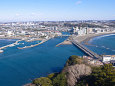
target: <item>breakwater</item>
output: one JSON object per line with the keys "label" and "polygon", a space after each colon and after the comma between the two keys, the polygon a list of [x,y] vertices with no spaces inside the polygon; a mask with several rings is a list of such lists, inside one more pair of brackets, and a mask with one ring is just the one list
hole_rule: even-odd
{"label": "breakwater", "polygon": [[40,43],[33,45],[21,47],[18,47],[18,49],[22,49],[31,48],[39,45],[51,39],[44,39],[46,40],[42,40]]}
{"label": "breakwater", "polygon": [[12,47],[18,44],[19,41],[23,41],[21,40],[17,40],[16,42],[2,47],[0,47],[0,53],[1,53],[4,51],[2,50],[8,47]]}
{"label": "breakwater", "polygon": [[[82,56],[85,54],[73,45],[69,45],[61,47],[56,47],[57,44],[62,42],[63,41],[67,39],[67,37],[56,37],[58,38],[53,38],[42,44],[38,46],[32,48],[22,49],[23,50],[17,49],[17,46],[20,46],[21,48],[21,45],[19,45],[9,48],[6,49],[4,53],[0,54],[0,69],[2,69],[2,71],[0,71],[0,78],[1,76],[0,85],[3,86],[22,86],[27,83],[31,82],[31,80],[32,80],[39,77],[46,76],[51,73],[58,72],[60,72],[68,58],[72,55],[77,55]],[[7,82],[9,83],[6,83]]]}

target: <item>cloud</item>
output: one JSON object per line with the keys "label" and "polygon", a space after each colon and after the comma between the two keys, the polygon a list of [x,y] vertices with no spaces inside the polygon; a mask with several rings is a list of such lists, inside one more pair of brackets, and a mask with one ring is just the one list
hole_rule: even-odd
{"label": "cloud", "polygon": [[76,5],[78,5],[82,3],[82,0],[78,0],[76,3]]}

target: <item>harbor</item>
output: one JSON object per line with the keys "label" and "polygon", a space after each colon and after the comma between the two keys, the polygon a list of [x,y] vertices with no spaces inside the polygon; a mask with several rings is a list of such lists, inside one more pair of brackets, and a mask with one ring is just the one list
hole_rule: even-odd
{"label": "harbor", "polygon": [[[39,45],[51,39],[49,38],[50,39],[45,39],[40,42],[40,43],[33,45],[21,47],[17,47],[18,49],[22,49],[31,48]],[[35,41],[35,40],[34,39],[34,41]],[[28,42],[28,41],[27,40],[27,42]]]}
{"label": "harbor", "polygon": [[8,47],[12,47],[18,44],[19,41],[23,41],[21,40],[17,40],[16,42],[2,47],[0,47],[0,53],[1,53],[5,52],[2,50]]}

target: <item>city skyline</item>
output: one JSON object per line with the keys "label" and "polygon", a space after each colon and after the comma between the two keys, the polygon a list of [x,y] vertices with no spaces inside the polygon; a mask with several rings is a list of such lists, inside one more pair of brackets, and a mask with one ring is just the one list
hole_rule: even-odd
{"label": "city skyline", "polygon": [[115,1],[113,0],[2,0],[0,3],[0,11],[1,9],[0,16],[0,22],[18,21],[65,21],[82,20],[114,20],[115,18],[115,13],[113,8],[115,8],[115,4],[114,6]]}

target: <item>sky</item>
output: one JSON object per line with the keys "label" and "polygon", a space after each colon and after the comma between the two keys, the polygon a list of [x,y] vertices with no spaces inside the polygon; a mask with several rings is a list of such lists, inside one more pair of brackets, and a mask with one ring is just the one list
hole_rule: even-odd
{"label": "sky", "polygon": [[115,20],[115,0],[0,0],[0,21],[66,21],[83,20]]}

